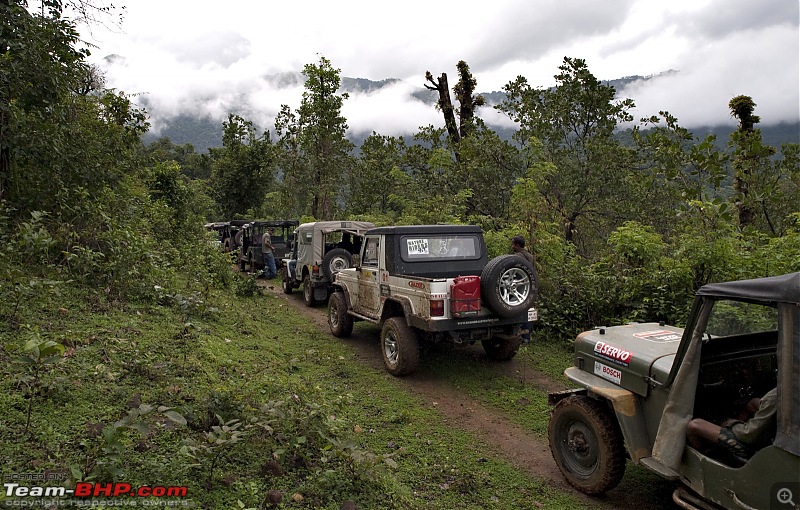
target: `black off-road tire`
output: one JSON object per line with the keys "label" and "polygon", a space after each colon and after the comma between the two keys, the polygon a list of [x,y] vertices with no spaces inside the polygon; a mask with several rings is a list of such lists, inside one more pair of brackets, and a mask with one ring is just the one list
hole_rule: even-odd
{"label": "black off-road tire", "polygon": [[336,248],[331,250],[323,257],[322,266],[323,273],[328,279],[332,283],[334,274],[344,269],[350,268],[352,265],[351,261],[352,255],[350,252],[342,248]]}
{"label": "black off-road tire", "polygon": [[498,361],[506,361],[512,359],[517,353],[521,345],[521,341],[519,337],[509,337],[505,338],[497,337],[493,337],[490,339],[482,341],[482,345],[488,357],[493,360]]}
{"label": "black off-road tire", "polygon": [[593,495],[601,494],[617,486],[624,475],[626,456],[623,437],[613,411],[601,401],[584,395],[574,395],[560,401],[556,406],[551,416],[548,427],[548,435],[551,452],[560,470],[570,484],[582,492]]}
{"label": "black off-road tire", "polygon": [[285,267],[281,269],[282,289],[284,294],[291,294],[293,289],[292,281],[290,280],[288,268]]}
{"label": "black off-road tire", "polygon": [[419,362],[419,341],[416,333],[406,322],[404,317],[393,317],[386,320],[381,332],[380,340],[382,357],[385,367],[390,374],[396,376],[408,375],[417,369]]}
{"label": "black off-road tire", "polygon": [[343,292],[334,292],[330,297],[329,301],[328,316],[328,324],[333,335],[340,338],[346,338],[351,335],[353,328],[353,317],[347,313],[347,304],[345,296]]}
{"label": "black off-road tire", "polygon": [[484,268],[481,274],[481,295],[487,307],[502,317],[511,317],[522,314],[532,307],[536,300],[538,288],[538,281],[535,269],[532,264],[522,257],[515,255],[502,255],[490,260]]}
{"label": "black off-road tire", "polygon": [[310,279],[309,275],[305,275],[303,279],[303,295],[305,304],[309,307],[313,307],[317,304],[316,300],[314,296],[314,289]]}

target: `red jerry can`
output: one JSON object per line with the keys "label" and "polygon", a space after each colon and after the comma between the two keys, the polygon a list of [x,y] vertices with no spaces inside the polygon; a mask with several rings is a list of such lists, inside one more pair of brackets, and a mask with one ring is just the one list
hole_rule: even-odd
{"label": "red jerry can", "polygon": [[453,283],[450,288],[450,306],[451,316],[456,318],[477,315],[480,310],[481,293],[480,292],[480,277],[476,276],[460,276],[455,278]]}

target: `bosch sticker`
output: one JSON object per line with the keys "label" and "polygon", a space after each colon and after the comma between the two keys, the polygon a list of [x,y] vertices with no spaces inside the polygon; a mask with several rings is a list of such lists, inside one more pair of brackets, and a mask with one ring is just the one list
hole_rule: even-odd
{"label": "bosch sticker", "polygon": [[677,341],[681,339],[681,335],[673,331],[665,330],[652,330],[634,334],[633,336],[637,338],[642,339],[653,341],[665,342],[670,341]]}
{"label": "bosch sticker", "polygon": [[617,384],[621,386],[621,371],[617,369],[603,364],[595,361],[594,366],[594,374],[604,379],[608,380]]}
{"label": "bosch sticker", "polygon": [[614,346],[607,344],[604,342],[597,342],[594,348],[595,355],[616,364],[628,367],[632,356],[630,352]]}

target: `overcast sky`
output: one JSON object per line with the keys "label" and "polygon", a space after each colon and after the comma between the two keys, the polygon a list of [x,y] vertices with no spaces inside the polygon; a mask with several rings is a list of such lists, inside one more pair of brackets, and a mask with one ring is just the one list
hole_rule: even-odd
{"label": "overcast sky", "polygon": [[[635,101],[637,118],[667,110],[685,126],[732,123],[726,103],[740,93],[753,97],[763,124],[797,121],[800,116],[799,0],[506,0],[453,2],[352,0],[340,2],[316,0],[293,1],[237,0],[213,3],[203,0],[135,0],[127,3],[124,21],[115,32],[95,26],[91,34],[84,30],[84,39],[95,47],[89,60],[105,68],[108,86],[130,93],[146,94],[155,130],[161,118],[184,112],[206,112],[221,121],[239,105],[243,116],[265,129],[273,129],[272,121],[281,104],[299,107],[303,86],[279,90],[263,77],[283,72],[298,72],[324,55],[346,77],[375,79],[400,78],[402,83],[372,95],[350,96],[342,111],[353,131],[400,135],[413,133],[424,124],[444,125],[440,114],[431,106],[409,100],[409,92],[422,87],[426,70],[437,76],[447,71],[452,86],[457,81],[455,63],[465,59],[478,82],[478,91],[494,91],[522,74],[534,86],[551,86],[564,56],[585,59],[592,73],[601,80],[679,70],[669,77],[631,87],[618,93]],[[484,108],[479,115],[492,124],[504,121],[498,113]],[[110,66],[101,61],[111,53],[123,57]]]}

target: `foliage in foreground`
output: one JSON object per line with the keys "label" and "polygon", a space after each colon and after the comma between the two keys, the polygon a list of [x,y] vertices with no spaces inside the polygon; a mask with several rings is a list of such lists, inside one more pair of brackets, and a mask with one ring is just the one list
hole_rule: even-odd
{"label": "foliage in foreground", "polygon": [[[313,325],[289,312],[279,298],[260,295],[247,299],[216,291],[203,298],[187,288],[180,294],[160,290],[160,305],[106,306],[88,290],[63,285],[60,296],[43,294],[18,312],[17,327],[2,329],[2,396],[0,400],[0,454],[6,461],[0,475],[7,479],[13,472],[56,473],[70,484],[80,481],[115,481],[141,485],[189,486],[189,498],[206,508],[269,508],[274,498],[281,498],[283,508],[336,508],[349,499],[363,508],[524,508],[532,499],[562,508],[575,508],[576,501],[478,451],[470,435],[442,423],[439,415],[398,388],[398,381],[364,365],[345,344],[319,332]],[[9,302],[2,303],[0,313],[9,314]]]}

